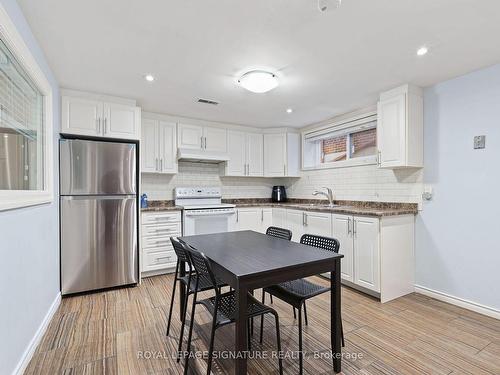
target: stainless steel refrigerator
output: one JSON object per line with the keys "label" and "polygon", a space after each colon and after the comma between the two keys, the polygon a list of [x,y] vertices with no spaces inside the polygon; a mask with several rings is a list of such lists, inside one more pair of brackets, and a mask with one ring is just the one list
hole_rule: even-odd
{"label": "stainless steel refrigerator", "polygon": [[136,283],[138,282],[138,230],[137,226],[138,212],[136,149],[135,144],[74,139],[61,139],[60,144],[60,216],[61,238],[61,273],[62,295]]}

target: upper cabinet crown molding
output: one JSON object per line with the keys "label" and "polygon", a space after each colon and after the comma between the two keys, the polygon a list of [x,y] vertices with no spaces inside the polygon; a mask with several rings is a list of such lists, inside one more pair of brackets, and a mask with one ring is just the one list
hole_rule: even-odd
{"label": "upper cabinet crown molding", "polygon": [[378,149],[378,163],[380,168],[399,168],[412,167],[419,168],[423,167],[423,90],[419,87],[407,84],[380,94],[380,99],[378,103],[377,141]]}
{"label": "upper cabinet crown molding", "polygon": [[136,140],[140,139],[141,113],[141,109],[135,105],[135,101],[121,98],[116,98],[108,96],[68,90],[63,90],[61,102],[62,104],[62,118],[61,133],[68,134],[121,139],[131,139]]}

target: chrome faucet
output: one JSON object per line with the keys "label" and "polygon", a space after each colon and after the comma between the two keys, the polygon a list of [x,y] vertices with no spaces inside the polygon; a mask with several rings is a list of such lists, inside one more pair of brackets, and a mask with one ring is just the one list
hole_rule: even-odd
{"label": "chrome faucet", "polygon": [[326,192],[316,190],[313,193],[314,196],[318,195],[322,195],[326,197],[328,199],[329,203],[329,207],[333,207],[334,205],[333,201],[334,201],[332,188],[331,189],[327,187],[322,187],[328,191]]}

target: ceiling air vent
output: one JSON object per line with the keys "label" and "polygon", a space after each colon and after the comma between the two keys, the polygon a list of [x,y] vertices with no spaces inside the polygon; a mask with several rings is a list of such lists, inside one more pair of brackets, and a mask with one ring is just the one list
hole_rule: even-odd
{"label": "ceiling air vent", "polygon": [[215,101],[206,99],[199,98],[198,101],[198,103],[200,103],[212,105],[218,105],[219,103]]}

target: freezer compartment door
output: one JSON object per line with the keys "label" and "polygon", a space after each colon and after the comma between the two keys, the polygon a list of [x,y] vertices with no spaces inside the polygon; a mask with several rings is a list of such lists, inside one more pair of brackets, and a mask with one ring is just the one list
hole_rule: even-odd
{"label": "freezer compartment door", "polygon": [[98,197],[61,197],[61,272],[62,294],[67,294],[129,284],[138,283],[137,215],[136,208],[137,202],[135,196],[127,197],[102,196]]}
{"label": "freezer compartment door", "polygon": [[71,139],[61,139],[60,144],[60,194],[65,195],[136,194],[136,144],[120,143]]}

